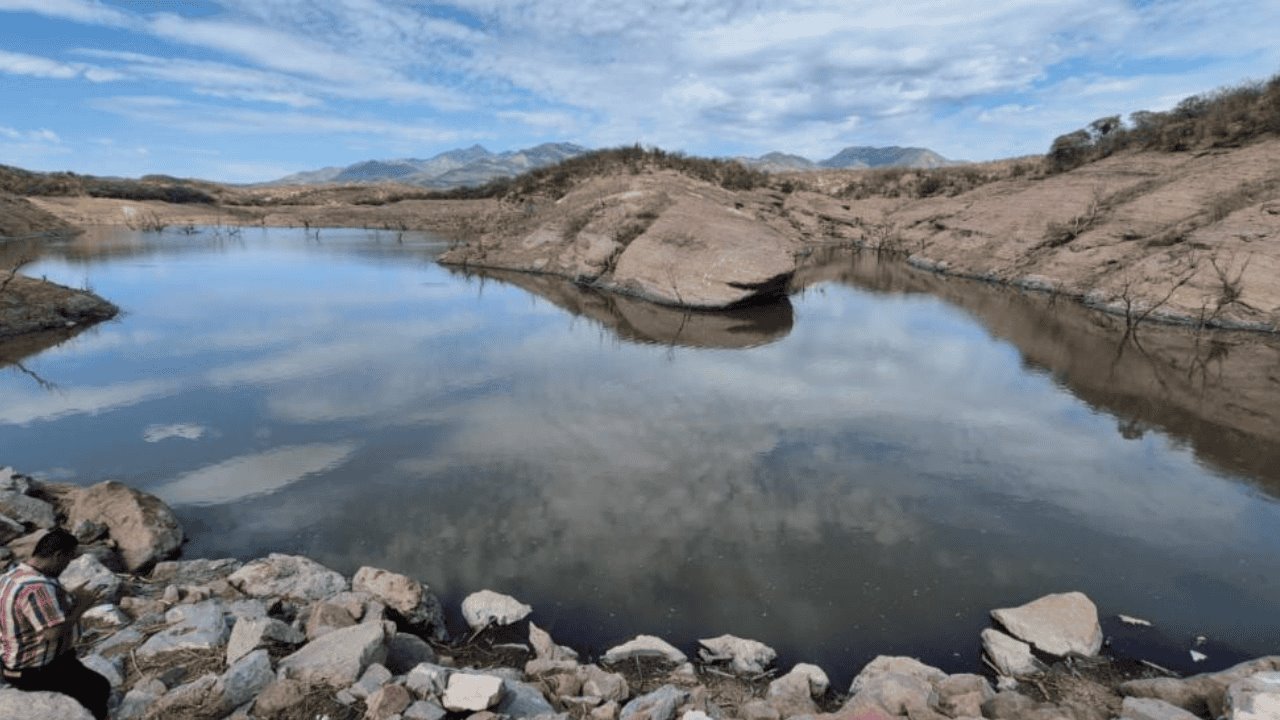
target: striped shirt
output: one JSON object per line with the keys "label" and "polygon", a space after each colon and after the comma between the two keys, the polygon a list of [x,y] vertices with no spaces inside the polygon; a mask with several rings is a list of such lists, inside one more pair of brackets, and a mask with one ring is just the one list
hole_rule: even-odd
{"label": "striped shirt", "polygon": [[24,563],[19,563],[0,577],[0,660],[7,669],[17,670],[41,667],[53,661],[58,653],[60,644],[56,641],[42,641],[39,636],[43,631],[61,624],[67,620],[68,598],[56,579],[47,576]]}

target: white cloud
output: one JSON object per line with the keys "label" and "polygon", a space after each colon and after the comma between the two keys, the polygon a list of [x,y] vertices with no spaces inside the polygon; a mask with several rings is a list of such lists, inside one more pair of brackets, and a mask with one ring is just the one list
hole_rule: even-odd
{"label": "white cloud", "polygon": [[68,79],[83,78],[96,83],[115,81],[121,79],[125,76],[115,71],[78,63],[70,64],[42,57],[0,50],[0,73],[50,79]]}
{"label": "white cloud", "polygon": [[85,23],[122,27],[130,26],[134,22],[129,15],[94,0],[0,0],[0,11],[27,12]]}

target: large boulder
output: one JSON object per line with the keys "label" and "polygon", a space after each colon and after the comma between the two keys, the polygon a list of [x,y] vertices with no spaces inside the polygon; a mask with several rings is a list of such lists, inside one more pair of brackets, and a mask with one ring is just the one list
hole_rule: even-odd
{"label": "large boulder", "polygon": [[107,481],[87,488],[78,488],[63,495],[62,500],[68,526],[75,527],[85,521],[104,524],[116,544],[125,567],[130,572],[141,572],[148,569],[158,561],[174,556],[179,550],[184,538],[182,529],[170,508],[157,498],[114,481]]}
{"label": "large boulder", "polygon": [[10,718],[26,720],[93,720],[93,715],[75,700],[66,695],[48,692],[25,692],[14,689],[0,688],[0,718]]}
{"label": "large boulder", "polygon": [[385,662],[388,642],[395,631],[393,626],[383,623],[365,623],[331,632],[307,644],[294,653],[280,660],[278,666],[280,677],[296,679],[308,684],[324,684],[336,689],[344,689],[355,683],[370,664]]}
{"label": "large boulder", "polygon": [[1222,671],[1197,675],[1181,679],[1173,678],[1159,678],[1135,680],[1122,683],[1118,689],[1124,696],[1159,699],[1198,715],[1218,717],[1225,714],[1228,690],[1233,684],[1262,673],[1272,673],[1280,671],[1280,656],[1268,656],[1244,662]]}
{"label": "large boulder", "polygon": [[1229,686],[1226,696],[1226,706],[1230,720],[1273,720],[1280,717],[1280,672],[1261,672],[1237,681]]}
{"label": "large boulder", "polygon": [[532,612],[532,608],[510,596],[485,589],[468,595],[462,602],[462,612],[465,620],[472,630],[479,630],[491,625],[504,626],[512,624],[524,619]]}
{"label": "large boulder", "polygon": [[761,674],[773,663],[777,656],[773,649],[760,642],[726,634],[718,637],[698,640],[705,650],[700,653],[704,661],[728,660],[733,671],[739,674]]}
{"label": "large boulder", "polygon": [[438,599],[426,586],[404,575],[377,568],[365,566],[359,569],[353,578],[352,587],[354,591],[367,593],[397,613],[406,623],[429,633],[434,639],[443,640],[448,636],[444,620],[443,610]]}
{"label": "large boulder", "polygon": [[275,681],[275,674],[272,668],[268,651],[260,648],[244,656],[232,664],[219,678],[215,691],[221,695],[224,708],[228,711],[252,700],[264,689]]}
{"label": "large boulder", "polygon": [[1096,607],[1088,597],[1078,591],[1048,595],[1016,608],[1004,608],[991,611],[991,616],[1013,636],[1028,643],[1040,651],[1055,656],[1063,656],[1074,653],[1090,656],[1097,654],[1102,645],[1103,638]]}
{"label": "large boulder", "polygon": [[272,553],[268,557],[250,562],[229,575],[227,579],[232,586],[251,596],[265,598],[281,597],[295,600],[308,601],[319,600],[343,591],[348,587],[346,579],[340,574],[306,557]]}
{"label": "large boulder", "polygon": [[303,644],[306,639],[302,632],[277,619],[266,617],[248,617],[237,619],[233,627],[227,644],[226,661],[230,665],[259,648],[268,648],[282,646],[293,646]]}

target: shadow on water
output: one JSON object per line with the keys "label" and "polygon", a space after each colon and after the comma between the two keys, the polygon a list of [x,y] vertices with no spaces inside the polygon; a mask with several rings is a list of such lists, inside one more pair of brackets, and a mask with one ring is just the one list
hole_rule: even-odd
{"label": "shadow on water", "polygon": [[1158,430],[1188,444],[1202,461],[1253,480],[1266,494],[1280,498],[1280,339],[1255,333],[1197,332],[1189,328],[1144,324],[1133,334],[1125,333],[1125,319],[1091,310],[1070,299],[958,278],[944,277],[868,253],[833,251],[816,255],[796,276],[794,285],[799,291],[829,281],[884,294],[926,294],[941,299],[971,314],[996,338],[1012,343],[1020,352],[1024,365],[1050,373],[1057,383],[1094,408],[1117,416],[1117,431],[1127,439],[1137,439],[1150,430]]}
{"label": "shadow on water", "polygon": [[761,346],[785,338],[793,328],[794,315],[791,303],[787,298],[723,311],[692,311],[661,305],[630,297],[597,291],[554,276],[500,270],[464,271],[450,268],[452,272],[494,280],[517,287],[541,298],[568,312],[594,321],[627,342],[687,347],[735,349]]}

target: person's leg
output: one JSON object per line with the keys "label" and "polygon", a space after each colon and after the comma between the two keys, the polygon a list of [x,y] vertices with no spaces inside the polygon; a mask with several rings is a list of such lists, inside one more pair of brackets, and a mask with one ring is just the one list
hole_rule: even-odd
{"label": "person's leg", "polygon": [[107,679],[86,667],[71,653],[66,653],[43,668],[24,671],[22,678],[9,680],[11,684],[18,689],[31,692],[56,692],[70,696],[91,712],[99,720],[106,720],[108,716],[108,705],[111,687]]}

